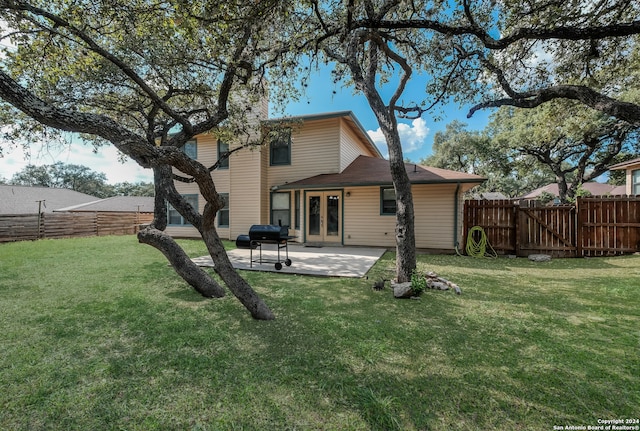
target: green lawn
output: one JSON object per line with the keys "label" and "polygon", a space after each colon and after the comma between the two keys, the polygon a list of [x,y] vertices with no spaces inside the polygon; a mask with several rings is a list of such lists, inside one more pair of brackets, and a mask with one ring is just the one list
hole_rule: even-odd
{"label": "green lawn", "polygon": [[[599,419],[640,418],[640,256],[559,260],[536,264],[524,259],[479,260],[454,256],[419,255],[419,268],[435,271],[460,285],[464,295],[427,290],[419,300],[395,300],[388,288],[381,292],[371,290],[371,281],[249,272],[243,273],[278,316],[274,322],[254,321],[234,297],[205,301],[181,282],[159,252],[126,236],[0,244],[0,429],[5,430],[419,430],[551,430],[555,426],[594,426]],[[394,255],[388,252],[372,270],[374,278],[392,272]],[[181,241],[191,256],[205,255],[204,246],[198,241]]]}

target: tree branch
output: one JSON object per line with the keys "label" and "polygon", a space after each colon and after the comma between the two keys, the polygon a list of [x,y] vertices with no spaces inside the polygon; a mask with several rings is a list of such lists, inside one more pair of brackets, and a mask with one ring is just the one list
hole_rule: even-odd
{"label": "tree branch", "polygon": [[1,0],[0,7],[12,10],[28,12],[46,19],[52,22],[55,27],[60,27],[67,28],[69,32],[77,37],[85,43],[87,48],[104,58],[116,66],[130,79],[156,104],[165,112],[181,124],[186,130],[190,130],[191,124],[188,120],[175,111],[128,65],[116,56],[100,46],[95,40],[86,33],[73,25],[68,21],[55,14],[29,4],[22,2],[17,2],[9,0]]}
{"label": "tree branch", "polygon": [[471,108],[467,116],[468,119],[477,111],[481,109],[492,108],[504,106],[512,106],[522,108],[533,108],[551,100],[560,98],[576,100],[594,109],[616,118],[623,120],[634,126],[640,126],[640,106],[632,103],[617,100],[602,94],[586,86],[574,85],[559,85],[525,93],[521,93],[513,92],[512,98],[506,98],[484,102],[476,105]]}

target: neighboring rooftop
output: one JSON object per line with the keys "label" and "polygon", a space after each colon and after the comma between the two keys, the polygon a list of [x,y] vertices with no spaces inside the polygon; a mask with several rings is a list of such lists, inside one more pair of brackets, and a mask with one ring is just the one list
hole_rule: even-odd
{"label": "neighboring rooftop", "polygon": [[[582,183],[582,188],[590,193],[594,196],[611,195],[624,195],[624,186],[617,186],[603,183],[593,182]],[[558,184],[556,183],[552,183],[534,190],[526,195],[522,196],[523,199],[537,199],[542,193],[546,192],[559,197]],[[568,187],[572,186],[568,183]]]}
{"label": "neighboring rooftop", "polygon": [[93,202],[100,198],[68,189],[57,188],[39,187],[12,185],[0,185],[0,214],[34,214],[38,213],[39,207],[41,212],[52,212],[60,208]]}
{"label": "neighboring rooftop", "polygon": [[89,212],[154,212],[154,197],[119,196],[103,199],[68,189],[58,188],[5,185],[0,185],[0,214],[37,214],[38,210],[49,213],[66,211]]}
{"label": "neighboring rooftop", "polygon": [[481,192],[473,194],[472,199],[481,200],[505,200],[510,199],[509,197],[501,192]]}
{"label": "neighboring rooftop", "polygon": [[[278,186],[277,189],[313,188],[380,185],[391,185],[392,183],[389,160],[360,155],[342,173],[332,174],[322,174]],[[411,163],[405,163],[405,168],[412,184],[462,183],[482,183],[486,179],[477,175],[419,165]]]}
{"label": "neighboring rooftop", "polygon": [[154,197],[122,196],[117,196],[91,202],[58,209],[55,211],[91,212],[154,212]]}

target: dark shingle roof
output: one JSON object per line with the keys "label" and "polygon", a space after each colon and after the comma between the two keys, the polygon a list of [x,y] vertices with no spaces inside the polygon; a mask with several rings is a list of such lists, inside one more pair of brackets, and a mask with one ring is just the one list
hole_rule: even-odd
{"label": "dark shingle roof", "polygon": [[[392,183],[389,161],[385,159],[363,156],[358,156],[342,173],[332,174],[323,174],[278,186],[277,189],[316,188],[379,185],[391,185]],[[477,175],[430,167],[423,166],[411,163],[405,163],[405,168],[412,184],[464,183],[482,183],[485,179]]]}
{"label": "dark shingle roof", "polygon": [[97,197],[67,189],[42,187],[37,187],[10,185],[0,185],[0,214],[37,214],[39,206],[38,201],[44,201],[41,207],[41,211],[46,212],[51,212],[60,208],[92,202],[100,199]]}

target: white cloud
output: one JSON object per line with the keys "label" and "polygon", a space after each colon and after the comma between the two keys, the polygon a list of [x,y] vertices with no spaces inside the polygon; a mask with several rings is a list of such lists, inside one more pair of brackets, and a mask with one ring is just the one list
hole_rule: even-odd
{"label": "white cloud", "polygon": [[[412,120],[411,124],[403,123],[398,123],[398,129],[403,149],[403,153],[410,153],[420,149],[424,144],[427,136],[430,130],[426,125],[425,119],[420,118]],[[388,153],[386,141],[380,127],[376,131],[370,130],[366,132],[386,157]]]}
{"label": "white cloud", "polygon": [[113,184],[123,182],[153,182],[153,172],[149,169],[143,169],[132,160],[128,160],[124,163],[120,163],[117,149],[112,144],[99,148],[97,153],[93,153],[93,147],[76,142],[68,146],[51,148],[47,147],[36,148],[33,144],[26,156],[21,148],[5,149],[4,157],[0,157],[0,176],[9,180],[16,173],[25,168],[28,164],[39,165],[48,165],[60,162],[67,164],[75,164],[89,167],[93,171],[105,173],[108,183]]}

